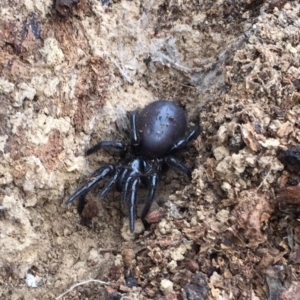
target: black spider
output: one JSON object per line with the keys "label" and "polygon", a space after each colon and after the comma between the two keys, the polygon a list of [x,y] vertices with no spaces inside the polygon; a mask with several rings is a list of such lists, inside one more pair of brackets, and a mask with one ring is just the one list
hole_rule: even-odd
{"label": "black spider", "polygon": [[78,197],[86,194],[89,189],[106,177],[111,176],[97,196],[102,199],[116,184],[117,189],[122,192],[122,202],[128,206],[130,231],[134,232],[134,225],[136,217],[136,205],[137,191],[141,183],[148,188],[148,193],[143,211],[141,217],[143,221],[150,208],[153,201],[158,183],[158,177],[162,170],[167,166],[171,166],[186,174],[191,179],[191,170],[184,164],[172,155],[175,151],[183,148],[198,137],[200,130],[199,125],[194,126],[186,135],[187,127],[187,121],[186,116],[182,108],[170,101],[159,100],[147,105],[139,114],[136,110],[130,114],[130,131],[131,147],[133,156],[128,155],[128,148],[124,143],[115,141],[102,141],[86,151],[87,156],[101,149],[114,150],[118,151],[122,160],[116,164],[110,164],[97,169],[91,176],[89,181],[70,196],[66,203],[69,204]]}

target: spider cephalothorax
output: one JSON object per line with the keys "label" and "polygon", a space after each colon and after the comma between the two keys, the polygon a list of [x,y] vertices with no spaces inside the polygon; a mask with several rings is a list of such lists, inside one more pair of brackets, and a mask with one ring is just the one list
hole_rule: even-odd
{"label": "spider cephalothorax", "polygon": [[115,186],[122,192],[122,203],[127,205],[129,212],[129,221],[130,231],[134,232],[134,225],[136,217],[136,207],[137,191],[141,183],[148,188],[148,192],[141,218],[144,220],[150,208],[154,198],[158,183],[159,175],[165,165],[173,167],[184,173],[191,179],[191,170],[183,163],[173,156],[174,152],[185,147],[191,142],[196,139],[200,132],[199,125],[194,126],[187,134],[187,120],[183,109],[173,102],[162,100],[158,100],[148,105],[140,112],[135,111],[130,114],[130,124],[131,156],[126,145],[121,142],[113,141],[101,141],[86,152],[87,156],[101,149],[110,149],[117,150],[120,154],[121,160],[116,164],[110,164],[97,169],[90,177],[89,181],[70,196],[66,203],[70,203],[78,197],[86,194],[89,189],[106,177],[110,177],[103,188],[98,195],[99,199],[103,197]]}

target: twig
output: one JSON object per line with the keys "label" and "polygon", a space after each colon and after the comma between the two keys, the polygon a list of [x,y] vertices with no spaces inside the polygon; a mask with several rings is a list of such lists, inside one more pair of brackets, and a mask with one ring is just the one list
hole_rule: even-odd
{"label": "twig", "polygon": [[99,280],[89,279],[90,280],[83,281],[73,285],[74,286],[72,286],[66,291],[62,294],[55,298],[56,300],[62,298],[62,297],[70,292],[75,288],[81,285],[88,284],[86,283],[94,282],[99,283],[103,285],[109,285],[112,283],[108,282],[107,282]]}

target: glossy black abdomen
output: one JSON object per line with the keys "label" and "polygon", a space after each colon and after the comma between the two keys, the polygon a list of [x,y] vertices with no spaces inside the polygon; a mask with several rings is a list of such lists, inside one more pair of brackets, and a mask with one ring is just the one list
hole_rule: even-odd
{"label": "glossy black abdomen", "polygon": [[187,126],[187,122],[185,112],[176,104],[174,102],[162,100],[158,100],[145,107],[139,114],[137,120],[137,128],[139,140],[138,152],[144,156],[152,158],[158,158],[167,154],[174,144],[181,139],[184,138]]}

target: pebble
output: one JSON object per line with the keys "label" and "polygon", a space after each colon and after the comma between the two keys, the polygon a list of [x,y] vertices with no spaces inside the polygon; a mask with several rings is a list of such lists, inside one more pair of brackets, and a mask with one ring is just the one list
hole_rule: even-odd
{"label": "pebble", "polygon": [[162,294],[166,295],[173,292],[173,282],[167,279],[163,279],[160,284],[160,290],[164,293]]}

